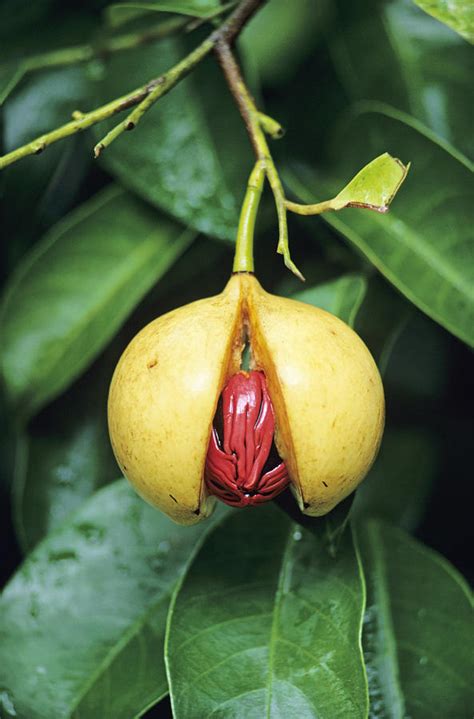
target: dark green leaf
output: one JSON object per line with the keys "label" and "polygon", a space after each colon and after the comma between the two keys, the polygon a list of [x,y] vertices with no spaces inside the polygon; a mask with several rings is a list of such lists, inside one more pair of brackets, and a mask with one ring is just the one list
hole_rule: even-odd
{"label": "dark green leaf", "polygon": [[381,449],[375,464],[367,477],[357,490],[352,515],[356,518],[371,516],[381,518],[397,524],[408,530],[414,530],[426,511],[426,502],[433,480],[436,475],[439,457],[436,439],[430,431],[415,427],[405,427],[401,429],[387,429],[384,436]]}
{"label": "dark green leaf", "polygon": [[29,424],[25,431],[23,450],[18,452],[13,493],[16,530],[24,550],[30,549],[46,534],[52,530],[101,486],[117,477],[118,469],[111,450],[107,429],[106,407],[108,390],[114,367],[118,357],[136,331],[153,318],[182,304],[221,291],[226,279],[224,256],[228,249],[225,244],[201,237],[179,258],[172,271],[164,277],[147,297],[112,343],[92,366],[64,393],[39,413]]}
{"label": "dark green leaf", "polygon": [[368,282],[366,294],[358,312],[355,322],[355,328],[369,348],[377,364],[382,375],[384,375],[394,347],[410,316],[415,311],[412,305],[378,274],[374,274]]}
{"label": "dark green leaf", "polygon": [[330,4],[327,0],[322,0],[316,4],[311,0],[271,0],[259,11],[246,28],[239,39],[239,45],[242,50],[246,67],[255,84],[259,82],[274,85],[285,83],[295,74],[310,54],[316,43],[321,37],[325,18]]}
{"label": "dark green leaf", "polygon": [[[197,230],[218,238],[235,239],[239,211],[248,175],[252,166],[251,150],[240,119],[214,60],[208,60],[147,113],[134,133],[127,133],[105,150],[101,156],[108,169],[126,185],[151,202]],[[158,76],[178,62],[187,51],[182,42],[168,38],[156,45],[110,58],[107,62],[105,79],[98,84],[97,93],[102,102],[122,94],[126,90],[144,83],[144,68],[148,68],[148,75]],[[95,130],[97,140],[102,138],[108,128],[106,122]],[[123,86],[127,77],[127,87]]]}
{"label": "dark green leaf", "polygon": [[271,507],[236,513],[211,535],[198,555],[177,594],[171,611],[167,633],[167,666],[175,719],[200,719],[204,716],[262,718],[333,719],[337,716],[355,718],[367,715],[367,687],[360,649],[360,635],[364,598],[363,581],[350,533],[346,534],[337,559],[331,559],[314,536],[291,522]]}
{"label": "dark green leaf", "polygon": [[474,6],[470,0],[432,0],[414,0],[418,6],[426,12],[453,29],[472,43],[474,40]]}
{"label": "dark green leaf", "polygon": [[219,0],[171,0],[168,2],[125,2],[113,3],[106,8],[106,16],[109,23],[112,27],[116,27],[149,13],[160,12],[164,12],[188,15],[195,17],[206,17],[214,11],[219,8]]}
{"label": "dark green leaf", "polygon": [[[354,114],[351,124],[344,128],[344,140],[339,137],[339,148],[344,146],[344,155],[339,154],[339,176],[352,173],[348,168],[360,163],[360,155],[369,153],[388,144],[393,152],[394,146],[412,161],[412,172],[387,216],[351,209],[338,213],[326,213],[323,218],[351,242],[410,300],[431,317],[469,344],[474,344],[474,265],[470,262],[472,229],[474,222],[473,207],[469,200],[472,175],[470,164],[412,118],[389,108],[372,103],[367,103]],[[287,178],[292,188],[306,202],[312,201],[311,187],[321,189],[321,179],[306,173],[303,185],[301,172],[298,177]],[[363,136],[364,144],[356,141]]]}
{"label": "dark green leaf", "polygon": [[376,719],[402,719],[408,716],[418,719],[460,718],[470,716],[474,702],[472,679],[474,665],[470,638],[472,625],[472,610],[469,590],[457,572],[441,557],[398,530],[373,520],[363,525],[358,532],[368,592],[364,636],[364,647],[371,699],[371,718]]}
{"label": "dark green leaf", "polygon": [[4,378],[10,395],[22,417],[28,416],[65,388],[90,362],[116,331],[128,314],[189,243],[192,235],[160,216],[119,188],[113,187],[106,190],[72,213],[49,233],[23,262],[8,287],[1,310],[0,322],[3,341],[1,363]]}
{"label": "dark green leaf", "polygon": [[[386,372],[386,381],[391,389],[388,389],[402,401],[404,397],[411,405],[418,400],[420,407],[425,406],[425,411],[420,415],[424,424],[429,424],[426,406],[426,402],[440,401],[443,396],[449,395],[451,382],[453,381],[450,349],[453,340],[440,327],[418,312],[414,312],[400,334],[390,356]],[[403,421],[407,422],[406,416]]]}
{"label": "dark green leaf", "polygon": [[302,513],[291,491],[288,490],[277,497],[275,501],[277,506],[285,512],[293,521],[297,523],[306,530],[314,535],[331,557],[336,557],[351,514],[352,506],[354,502],[355,493],[353,493],[340,502],[336,507],[327,514],[321,517],[308,517]]}
{"label": "dark green leaf", "polygon": [[351,326],[353,326],[358,311],[364,298],[367,288],[367,283],[364,277],[360,275],[346,275],[336,279],[308,289],[291,296],[295,299],[319,307],[337,316]]}
{"label": "dark green leaf", "polygon": [[[460,150],[470,155],[474,150],[473,136],[470,119],[464,108],[474,102],[473,88],[470,76],[471,48],[463,39],[421,11],[412,0],[393,0],[389,3],[369,0],[362,4],[352,4],[339,0],[333,35],[329,40],[331,54],[339,77],[352,100],[375,100],[385,102],[416,117]],[[392,153],[402,155],[400,148],[392,148]]]}
{"label": "dark green leaf", "polygon": [[40,413],[27,428],[18,448],[13,494],[17,532],[24,551],[30,550],[37,542],[63,522],[67,515],[74,511],[101,486],[117,478],[118,470],[108,439],[106,411],[108,387],[112,372],[110,365],[102,363],[92,367],[73,387]]}
{"label": "dark green leaf", "polygon": [[[12,30],[18,32],[22,27],[35,24],[42,19],[53,4],[54,0],[37,0],[34,4],[27,0],[16,0],[13,2],[10,0],[2,0],[0,3],[0,36],[2,39],[11,37]],[[15,10],[13,13],[13,5]]]}
{"label": "dark green leaf", "polygon": [[[19,257],[57,216],[70,209],[72,201],[91,161],[91,156],[84,142],[85,137],[75,137],[66,142],[52,146],[43,155],[28,157],[0,172],[0,224],[5,241],[2,245],[2,260],[9,269],[17,262]],[[75,108],[82,106],[88,91],[88,83],[82,71],[77,66],[52,71],[27,79],[2,109],[3,129],[3,146],[0,153],[7,152],[29,141],[38,135],[64,123]],[[59,200],[55,202],[54,211],[49,211],[55,183],[60,183]]]}
{"label": "dark green leaf", "polygon": [[[85,42],[93,32],[97,32],[97,15],[67,11],[60,14],[55,14],[53,22],[46,16],[25,26],[17,31],[8,33],[1,40],[2,53],[0,59],[0,107],[15,89],[25,75],[38,68],[38,58],[43,58],[39,65],[45,69],[40,81],[37,75],[34,80],[43,86],[43,93],[54,93],[56,106],[61,99],[65,106],[77,92],[79,78],[83,87],[88,84],[88,75],[86,66],[57,67],[51,70],[47,61],[56,50],[64,50],[63,57],[67,59],[68,49],[74,55],[77,46]],[[69,118],[72,111],[78,108],[73,106],[53,124],[41,129],[55,107],[48,104],[44,97],[44,115],[39,115],[31,105],[25,110],[22,124],[31,123],[35,132],[29,139],[51,129],[56,125],[65,123]],[[80,107],[87,96],[83,94],[76,99]],[[69,76],[71,80],[70,85],[64,86],[63,78]],[[39,88],[36,97],[37,104],[41,102],[41,94]],[[0,22],[0,36],[7,23]],[[15,3],[15,12],[11,11],[11,15],[16,15],[17,3]]]}
{"label": "dark green leaf", "polygon": [[165,622],[170,594],[193,551],[213,524],[214,520],[189,528],[179,527],[142,501],[125,481],[119,481],[99,492],[67,523],[41,543],[6,587],[1,605],[0,687],[18,716],[33,719],[127,719],[135,717],[167,692],[162,649]]}

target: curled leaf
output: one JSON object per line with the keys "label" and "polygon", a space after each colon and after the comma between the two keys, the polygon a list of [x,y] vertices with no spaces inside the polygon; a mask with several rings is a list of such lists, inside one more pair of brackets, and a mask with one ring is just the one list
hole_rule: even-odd
{"label": "curled leaf", "polygon": [[359,171],[351,181],[332,199],[315,204],[307,205],[301,205],[297,203],[287,202],[287,209],[299,214],[306,215],[318,214],[331,210],[339,210],[349,207],[354,207],[373,210],[382,213],[387,212],[390,204],[407,175],[410,165],[405,165],[398,159],[385,152],[373,160]]}

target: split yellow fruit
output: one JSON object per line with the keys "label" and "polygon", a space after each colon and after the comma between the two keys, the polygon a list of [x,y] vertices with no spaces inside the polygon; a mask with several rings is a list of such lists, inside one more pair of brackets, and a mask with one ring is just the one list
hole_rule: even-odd
{"label": "split yellow fruit", "polygon": [[303,513],[313,516],[323,515],[352,492],[366,474],[376,455],[383,431],[384,403],[382,383],[375,363],[364,343],[351,328],[331,314],[300,302],[275,296],[265,292],[251,273],[235,273],[221,294],[186,305],[153,321],[134,338],[119,361],[112,380],[109,398],[109,428],[115,455],[123,471],[140,495],[181,524],[192,524],[209,515],[215,502],[205,480],[206,461],[218,403],[224,386],[240,369],[242,351],[246,342],[250,343],[253,369],[263,372],[274,412],[274,444],[285,465],[291,488]]}

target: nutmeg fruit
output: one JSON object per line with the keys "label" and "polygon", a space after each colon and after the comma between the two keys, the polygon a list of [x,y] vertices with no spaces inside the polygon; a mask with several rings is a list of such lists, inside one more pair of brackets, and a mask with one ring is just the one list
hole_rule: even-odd
{"label": "nutmeg fruit", "polygon": [[[192,303],[159,317],[139,332],[123,353],[112,378],[108,407],[110,437],[119,466],[140,495],[181,524],[192,524],[209,515],[215,503],[215,493],[229,503],[237,503],[218,490],[210,479],[207,459],[212,437],[217,444],[215,419],[221,394],[230,379],[240,371],[243,348],[248,341],[251,351],[251,368],[263,374],[275,422],[269,424],[273,437],[264,446],[277,448],[276,469],[265,467],[267,490],[252,479],[252,487],[229,469],[229,483],[235,496],[255,496],[255,504],[273,497],[279,476],[278,490],[288,481],[303,514],[323,516],[357,487],[375,459],[384,428],[384,399],[382,383],[376,364],[362,340],[349,326],[330,313],[307,304],[266,293],[252,273],[234,274],[221,294]],[[228,451],[229,468],[238,463],[238,447]],[[249,440],[241,440],[242,452],[248,451]],[[242,422],[246,423],[245,407]]]}

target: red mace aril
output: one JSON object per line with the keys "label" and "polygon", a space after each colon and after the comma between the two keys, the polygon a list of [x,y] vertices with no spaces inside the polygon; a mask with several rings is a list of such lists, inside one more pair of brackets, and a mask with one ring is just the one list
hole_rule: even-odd
{"label": "red mace aril", "polygon": [[274,443],[275,424],[273,407],[269,394],[264,373],[260,371],[241,372],[236,374],[230,379],[222,392],[211,435],[205,466],[205,479],[208,492],[227,504],[236,507],[259,504],[273,499],[288,486],[289,478],[285,464],[278,455]]}

